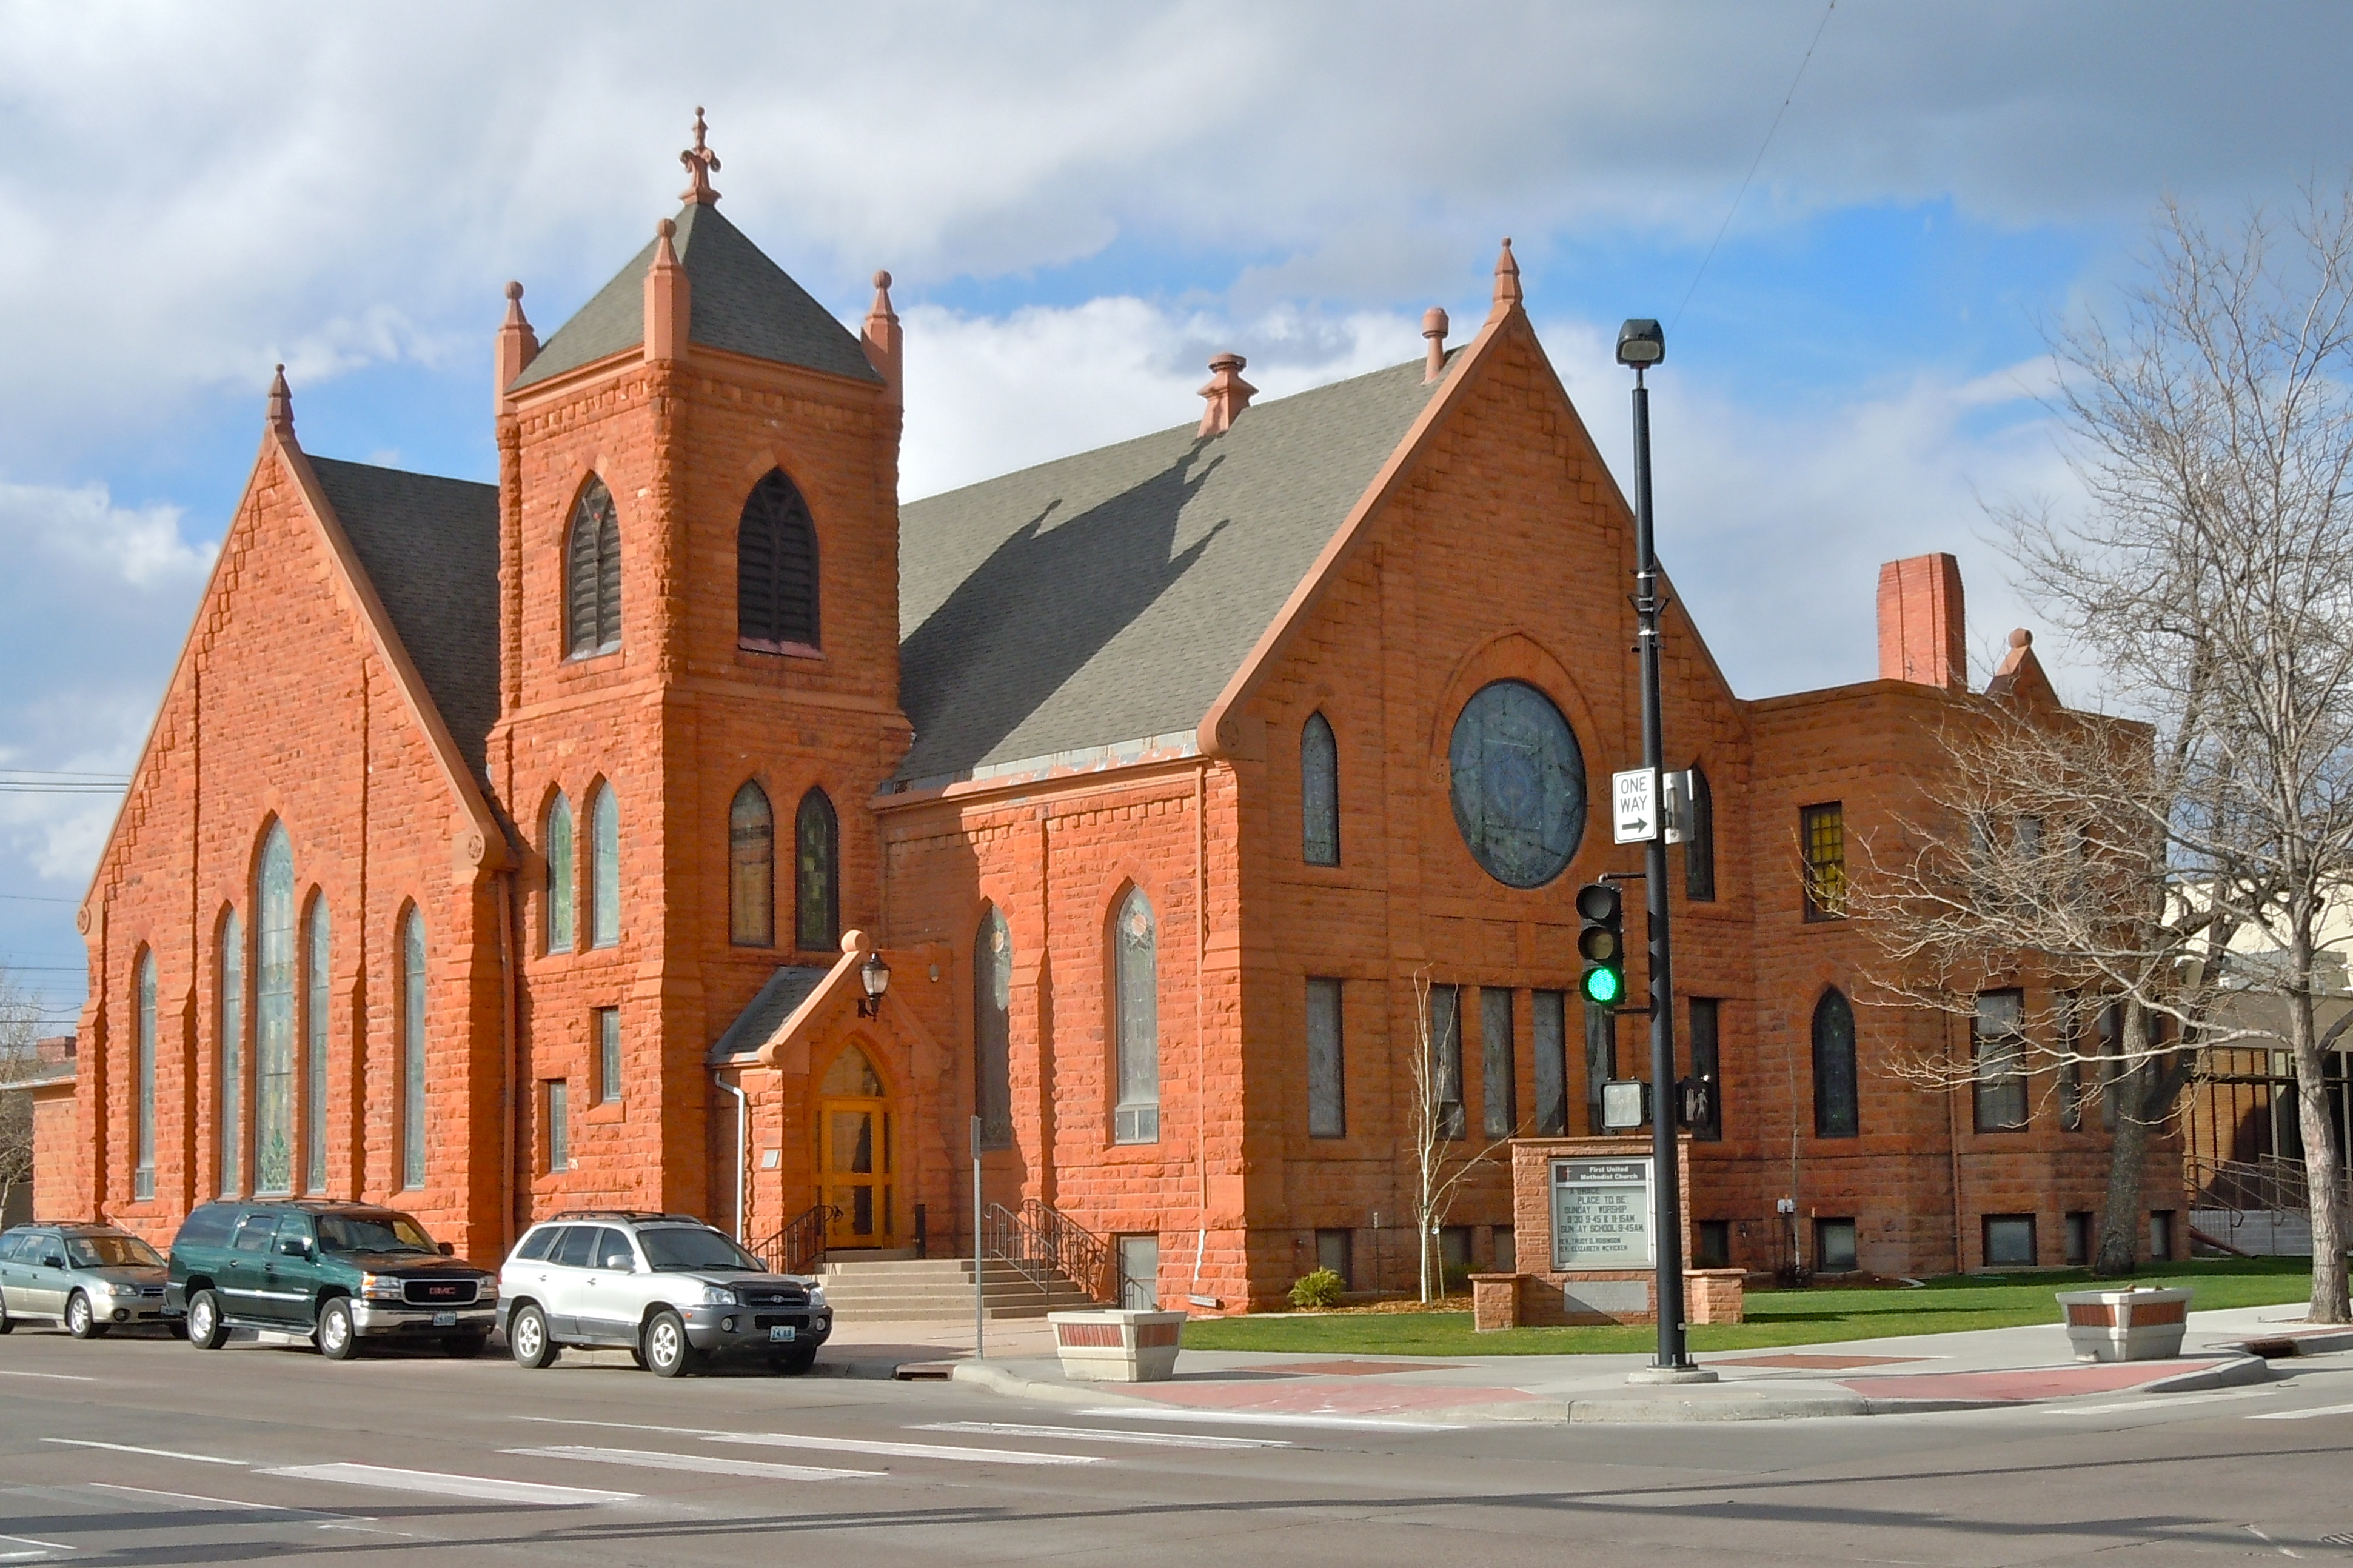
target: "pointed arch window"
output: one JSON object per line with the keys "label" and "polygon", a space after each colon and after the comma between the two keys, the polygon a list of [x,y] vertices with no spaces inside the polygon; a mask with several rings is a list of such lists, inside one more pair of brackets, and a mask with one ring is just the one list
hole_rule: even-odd
{"label": "pointed arch window", "polygon": [[1013,1142],[1009,1070],[1010,1044],[1009,1016],[1012,954],[1008,926],[1001,912],[992,905],[985,910],[976,936],[973,963],[976,1113],[980,1119],[984,1147],[1009,1147]]}
{"label": "pointed arch window", "polygon": [[568,953],[574,950],[575,939],[575,828],[573,812],[567,797],[559,791],[547,809],[543,836],[546,879],[545,894],[545,942],[548,953]]}
{"label": "pointed arch window", "polygon": [[814,523],[802,493],[781,470],[771,469],[752,490],[740,517],[738,544],[739,642],[744,647],[766,651],[797,651],[819,647],[818,552]]}
{"label": "pointed arch window", "polygon": [[798,948],[814,951],[829,950],[839,944],[839,823],[834,808],[822,788],[813,787],[802,797],[796,817],[796,939]]}
{"label": "pointed arch window", "polygon": [[588,887],[589,890],[588,945],[593,949],[617,945],[620,925],[620,881],[617,805],[614,789],[607,784],[598,784],[589,801]]}
{"label": "pointed arch window", "polygon": [[331,1025],[331,920],[324,894],[314,892],[309,906],[303,936],[305,992],[305,1189],[313,1194],[324,1193],[327,1185],[327,1147],[329,1119],[329,1047]]}
{"label": "pointed arch window", "polygon": [[1686,898],[1694,902],[1714,902],[1716,897],[1712,790],[1704,771],[1695,764],[1691,769],[1690,827],[1683,845]]}
{"label": "pointed arch window", "polygon": [[1113,928],[1116,1040],[1116,1085],[1118,1097],[1114,1110],[1114,1142],[1150,1143],[1158,1142],[1160,1084],[1157,1020],[1157,961],[1156,922],[1151,904],[1140,889],[1131,889],[1120,907]]}
{"label": "pointed arch window", "polygon": [[765,947],[774,946],[775,821],[770,801],[756,781],[746,781],[736,794],[731,805],[729,823],[729,882],[731,942],[737,946]]}
{"label": "pointed arch window", "polygon": [[568,658],[594,657],[619,648],[621,637],[621,560],[617,511],[610,493],[601,479],[590,478],[575,507],[566,546],[566,646]]}
{"label": "pointed arch window", "polygon": [[154,1197],[156,1075],[157,981],[153,951],[143,951],[136,969],[135,1110],[137,1162],[133,1176],[133,1198],[145,1201]]}
{"label": "pointed arch window", "polygon": [[414,1190],[425,1186],[427,1172],[427,1000],[426,932],[421,912],[413,906],[406,912],[401,928],[401,1110],[402,1187]]}
{"label": "pointed arch window", "polygon": [[236,909],[227,910],[219,926],[217,963],[217,998],[218,1009],[216,1051],[218,1100],[217,1133],[219,1189],[224,1197],[242,1194],[244,1131],[243,987],[244,984],[243,928]]}
{"label": "pointed arch window", "polygon": [[257,879],[255,976],[255,1192],[262,1195],[289,1195],[293,1190],[295,1069],[295,949],[294,869],[288,835],[281,823],[273,825],[265,842]]}
{"label": "pointed arch window", "polygon": [[1303,854],[1306,864],[1335,867],[1340,864],[1337,740],[1330,723],[1320,711],[1311,714],[1301,731],[1301,759]]}
{"label": "pointed arch window", "polygon": [[1859,1135],[1855,1020],[1851,1002],[1835,986],[1823,992],[1812,1016],[1812,1057],[1815,1135],[1820,1138],[1852,1138]]}

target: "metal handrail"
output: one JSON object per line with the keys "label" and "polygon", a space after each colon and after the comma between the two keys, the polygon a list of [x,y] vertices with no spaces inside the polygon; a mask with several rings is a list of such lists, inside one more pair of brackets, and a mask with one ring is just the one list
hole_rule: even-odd
{"label": "metal handrail", "polygon": [[1025,1199],[1018,1211],[995,1203],[987,1206],[982,1248],[984,1258],[1005,1263],[1042,1294],[1050,1294],[1056,1276],[1070,1282],[1093,1300],[1117,1303],[1124,1298],[1124,1282],[1115,1248],[1039,1199]]}
{"label": "metal handrail", "polygon": [[827,1259],[828,1228],[843,1213],[835,1205],[821,1203],[812,1206],[768,1237],[747,1247],[766,1267],[778,1274],[812,1275],[823,1268]]}

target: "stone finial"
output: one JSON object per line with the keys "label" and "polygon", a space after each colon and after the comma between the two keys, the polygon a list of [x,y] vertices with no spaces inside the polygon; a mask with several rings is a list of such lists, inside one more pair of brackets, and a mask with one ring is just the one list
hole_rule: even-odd
{"label": "stone finial", "polygon": [[519,280],[505,284],[505,296],[508,302],[505,317],[497,333],[494,349],[494,408],[502,413],[511,410],[508,390],[536,356],[541,345],[520,304],[524,291]]}
{"label": "stone finial", "polygon": [[1443,374],[1446,356],[1444,342],[1450,327],[1448,313],[1440,307],[1433,306],[1425,310],[1421,331],[1428,344],[1428,354],[1424,384],[1437,382]]}
{"label": "stone finial", "polygon": [[2023,649],[2031,647],[2033,641],[2033,635],[2031,630],[2024,628],[2015,628],[2009,634],[2008,642],[2010,647],[2014,649]]}
{"label": "stone finial", "polygon": [[872,368],[883,378],[892,402],[898,402],[902,395],[902,331],[889,293],[892,279],[891,272],[878,269],[873,275],[875,297],[863,325],[860,343]]}
{"label": "stone finial", "polygon": [[681,194],[681,200],[704,205],[714,205],[721,195],[711,184],[710,174],[722,167],[720,158],[705,145],[706,129],[703,108],[698,105],[695,112],[693,146],[679,155],[690,173],[690,186]]}
{"label": "stone finial", "polygon": [[1512,248],[1512,240],[1507,237],[1503,239],[1499,257],[1494,268],[1493,308],[1500,310],[1522,303],[1524,297],[1520,280],[1520,270]]}
{"label": "stone finial", "polygon": [[665,217],[657,224],[658,241],[655,256],[645,278],[643,354],[648,361],[677,360],[686,356],[691,319],[690,279],[672,245],[678,225]]}
{"label": "stone finial", "polygon": [[1229,351],[1217,355],[1208,362],[1212,378],[1198,392],[1208,402],[1197,438],[1224,434],[1259,390],[1242,379],[1239,374],[1248,363],[1242,356]]}
{"label": "stone finial", "polygon": [[273,378],[269,390],[266,407],[266,423],[269,429],[290,441],[294,437],[294,423],[290,387],[284,374],[285,365],[280,363],[275,366]]}

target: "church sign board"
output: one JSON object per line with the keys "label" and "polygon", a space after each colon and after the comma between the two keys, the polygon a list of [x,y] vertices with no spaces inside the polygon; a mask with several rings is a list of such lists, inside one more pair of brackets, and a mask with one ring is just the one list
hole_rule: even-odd
{"label": "church sign board", "polygon": [[1651,1184],[1652,1160],[1643,1156],[1617,1159],[1559,1158],[1551,1162],[1552,1267],[1555,1271],[1649,1268],[1653,1267]]}

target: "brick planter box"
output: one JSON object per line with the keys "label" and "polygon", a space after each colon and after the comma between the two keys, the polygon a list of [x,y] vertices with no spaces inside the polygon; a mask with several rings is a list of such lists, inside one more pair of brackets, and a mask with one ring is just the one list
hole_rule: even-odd
{"label": "brick planter box", "polygon": [[2078,1361],[2109,1362],[2169,1359],[2179,1354],[2185,1333],[2188,1306],[2193,1293],[2189,1288],[2056,1292],[2072,1345]]}
{"label": "brick planter box", "polygon": [[[1649,1274],[1620,1271],[1602,1275],[1567,1274],[1482,1274],[1471,1276],[1475,1331],[1488,1331],[1519,1327],[1655,1322],[1654,1278]],[[1739,1322],[1745,1320],[1745,1271],[1737,1268],[1687,1269],[1684,1274],[1685,1322],[1694,1324]]]}
{"label": "brick planter box", "polygon": [[1113,1310],[1092,1310],[1049,1313],[1064,1376],[1076,1381],[1145,1382],[1172,1378],[1187,1313]]}

